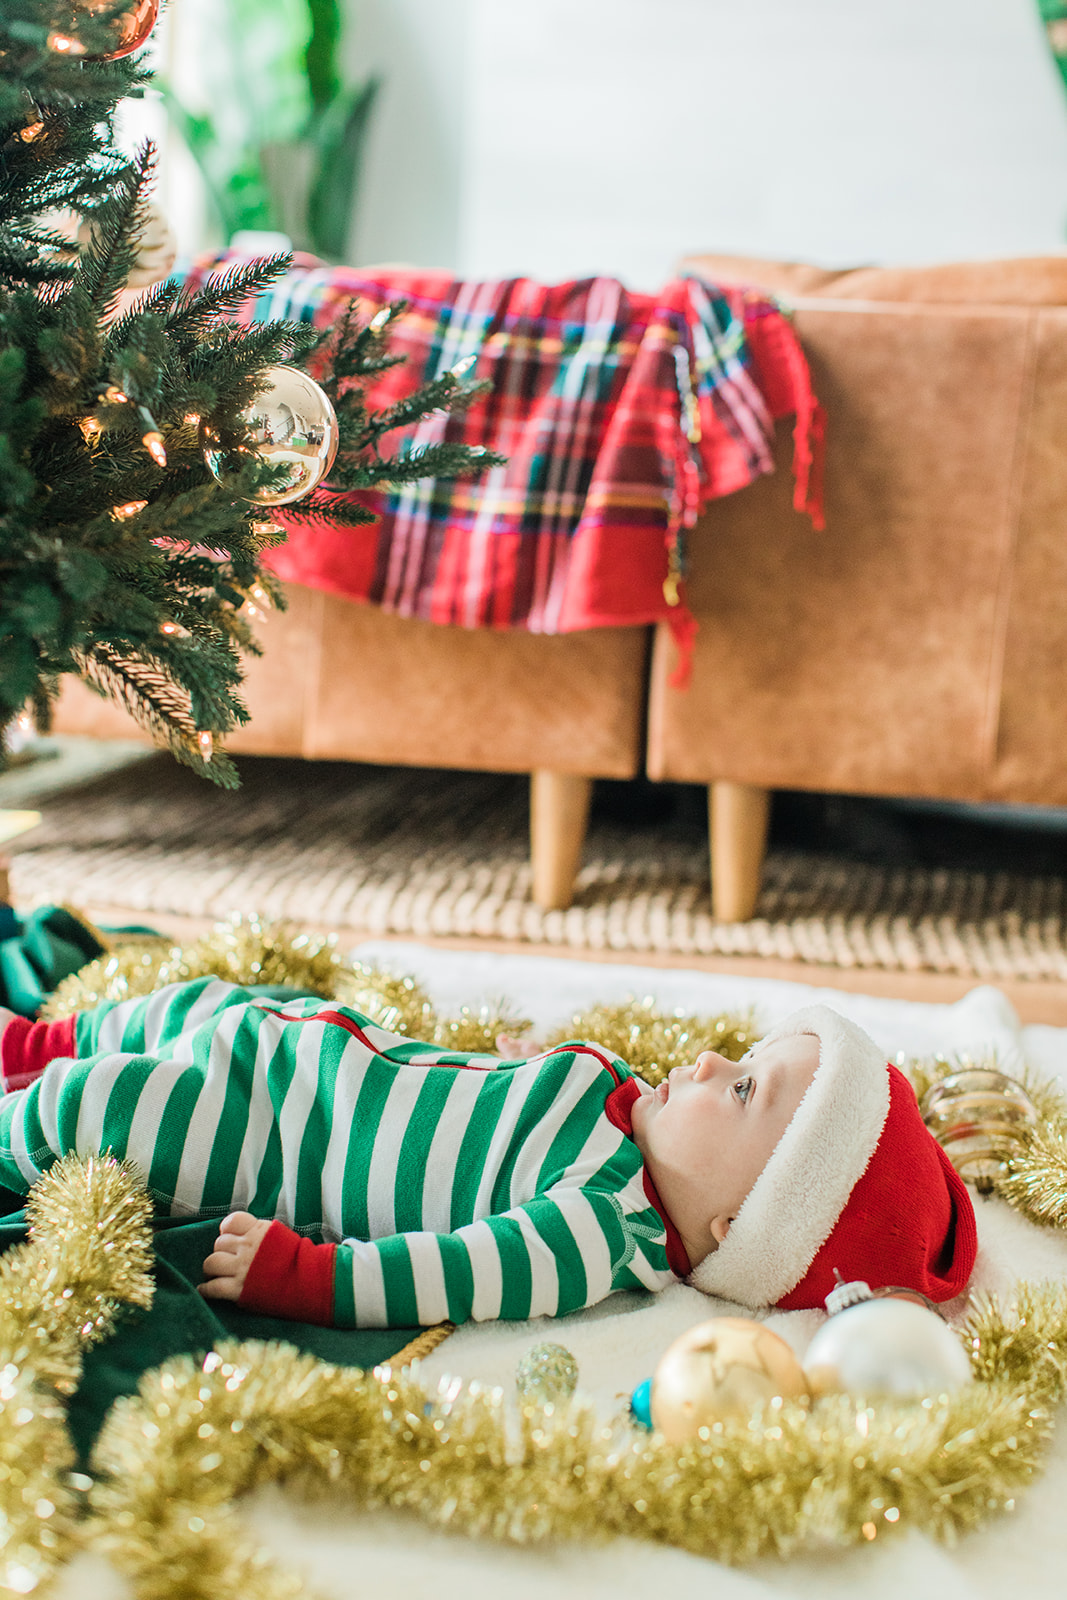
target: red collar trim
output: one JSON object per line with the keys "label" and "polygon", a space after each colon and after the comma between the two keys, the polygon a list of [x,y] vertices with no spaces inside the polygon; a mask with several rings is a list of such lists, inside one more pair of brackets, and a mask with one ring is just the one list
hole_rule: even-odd
{"label": "red collar trim", "polygon": [[[680,1235],[665,1209],[646,1166],[642,1170],[643,1185],[647,1199],[660,1217],[665,1227],[667,1263],[678,1278],[686,1278],[693,1270]],[[609,1093],[605,1102],[605,1112],[610,1122],[632,1140],[632,1109],[635,1102],[642,1095],[636,1079],[628,1077]]]}

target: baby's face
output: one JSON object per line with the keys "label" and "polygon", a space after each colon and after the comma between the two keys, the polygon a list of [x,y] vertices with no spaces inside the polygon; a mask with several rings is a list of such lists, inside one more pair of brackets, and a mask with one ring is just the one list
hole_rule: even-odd
{"label": "baby's face", "polygon": [[739,1063],[707,1050],[692,1065],[676,1067],[660,1085],[634,1102],[632,1120],[634,1136],[664,1205],[683,1238],[693,1266],[716,1247],[771,1156],[811,1082],[819,1061],[819,1040],[812,1034],[799,1034],[755,1047]]}

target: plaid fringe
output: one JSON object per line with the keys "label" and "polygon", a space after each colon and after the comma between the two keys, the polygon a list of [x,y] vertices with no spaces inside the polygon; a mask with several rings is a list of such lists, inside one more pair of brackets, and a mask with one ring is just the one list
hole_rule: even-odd
{"label": "plaid fringe", "polygon": [[[686,606],[684,534],[707,503],[771,471],[774,418],[796,414],[796,504],[822,526],[818,469],[823,423],[802,350],[780,306],[768,298],[687,278],[672,280],[657,294],[631,294],[616,280],[602,277],[546,287],[525,279],[473,282],[415,270],[333,268],[299,256],[287,275],[245,308],[244,321],[278,318],[329,325],[353,296],[366,318],[401,298],[409,308],[393,327],[390,348],[408,358],[373,385],[368,403],[385,406],[471,357],[470,378],[490,381],[491,391],[464,414],[431,416],[386,443],[413,450],[445,440],[480,446],[509,458],[476,481],[434,479],[354,497],[379,515],[375,525],[346,529],[306,519],[289,522],[289,542],[269,557],[282,578],[373,603],[400,615],[468,627],[520,628],[545,633],[670,621],[685,654],[695,626]],[[232,261],[227,256],[199,263],[191,276],[198,282]]]}

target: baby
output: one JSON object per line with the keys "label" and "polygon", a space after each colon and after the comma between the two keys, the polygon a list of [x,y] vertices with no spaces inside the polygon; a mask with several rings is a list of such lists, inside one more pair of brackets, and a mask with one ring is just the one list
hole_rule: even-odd
{"label": "baby", "polygon": [[33,1023],[0,1010],[0,1185],[25,1193],[60,1154],[112,1151],[138,1165],[158,1206],[173,1215],[222,1218],[200,1293],[253,1309],[330,1326],[381,1327],[564,1314],[623,1289],[659,1290],[682,1277],[706,1292],[751,1307],[820,1307],[839,1275],[949,1300],[965,1288],[977,1251],[974,1217],[966,1189],[921,1120],[911,1086],[858,1027],[822,1006],[808,1007],[776,1027],[738,1064],[707,1050],[652,1090],[605,1048],[575,1041],[518,1061],[450,1052],[390,1032],[353,1010],[311,998],[279,1005],[212,978],[166,987],[146,998],[106,1004],[58,1023]]}

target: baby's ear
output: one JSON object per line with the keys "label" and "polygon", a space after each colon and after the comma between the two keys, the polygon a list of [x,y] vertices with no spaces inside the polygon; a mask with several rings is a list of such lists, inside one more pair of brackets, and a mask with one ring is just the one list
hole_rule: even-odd
{"label": "baby's ear", "polygon": [[715,1216],[710,1223],[710,1230],[717,1243],[720,1245],[726,1240],[733,1218]]}

